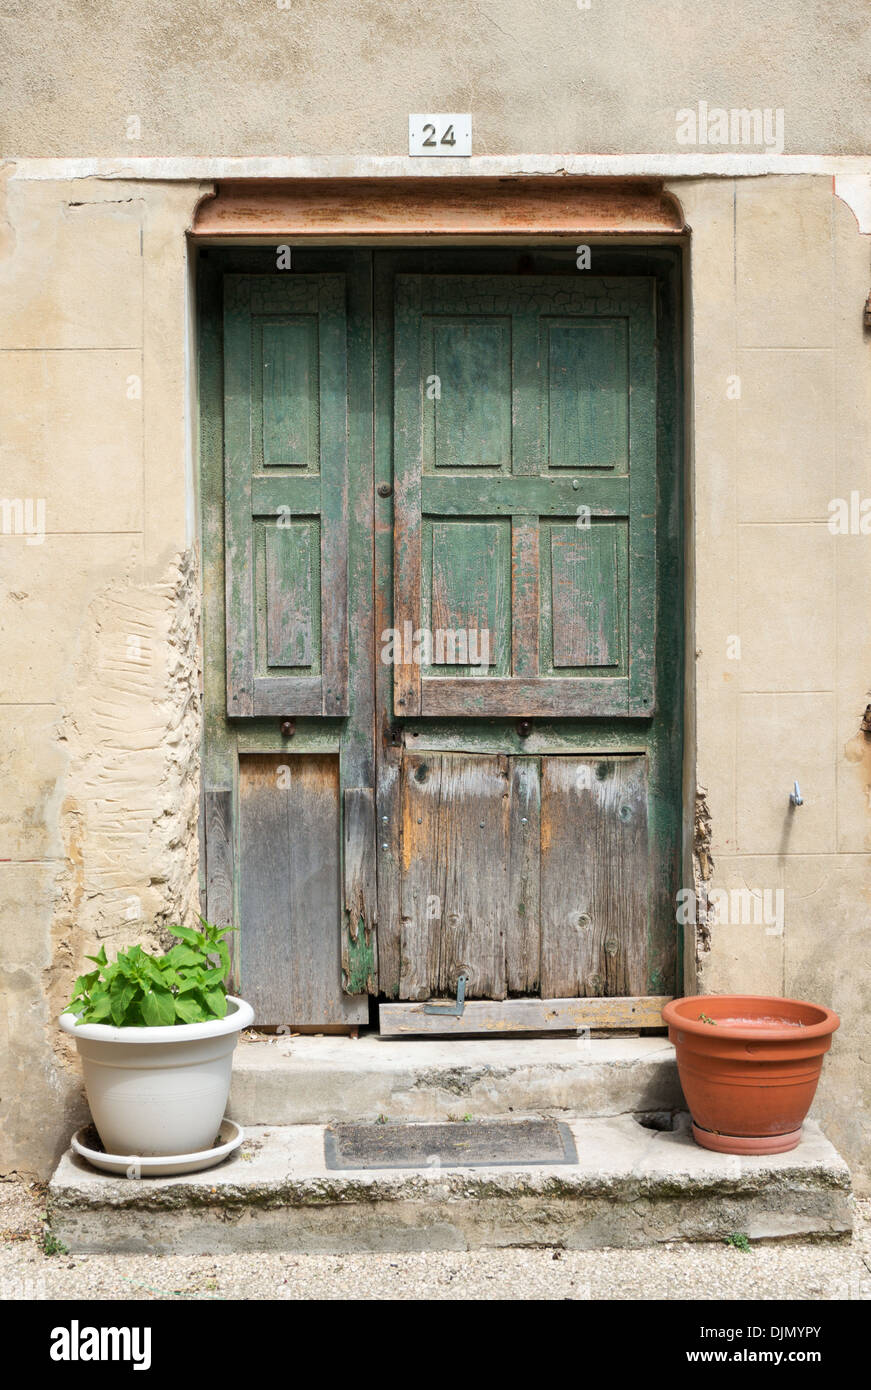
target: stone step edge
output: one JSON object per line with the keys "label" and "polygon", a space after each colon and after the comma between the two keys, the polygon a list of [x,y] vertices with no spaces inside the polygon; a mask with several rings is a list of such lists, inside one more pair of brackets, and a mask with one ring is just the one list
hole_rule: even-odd
{"label": "stone step edge", "polygon": [[[804,1140],[792,1153],[750,1158],[710,1153],[699,1149],[688,1135],[688,1115],[674,1132],[645,1131],[627,1116],[600,1119],[576,1118],[569,1123],[579,1148],[594,1125],[623,1140],[638,1138],[639,1162],[597,1170],[577,1164],[371,1169],[326,1169],[322,1158],[324,1125],[255,1128],[247,1131],[238,1159],[203,1172],[160,1179],[129,1179],[98,1172],[74,1157],[68,1149],[49,1184],[49,1203],[55,1205],[76,1204],[165,1209],[190,1203],[198,1206],[299,1205],[424,1197],[433,1189],[453,1195],[544,1195],[557,1191],[564,1195],[636,1197],[726,1195],[785,1189],[852,1192],[850,1169],[813,1121],[806,1122]],[[246,1160],[246,1147],[270,1143],[271,1149],[292,1138],[300,1140],[299,1171],[270,1176],[257,1173],[256,1151]]]}
{"label": "stone step edge", "polygon": [[445,1045],[404,1041],[307,1039],[302,1043],[243,1043],[236,1052],[228,1115],[244,1125],[318,1123],[340,1119],[375,1120],[382,1113],[393,1119],[439,1120],[469,1110],[476,1118],[509,1116],[522,1110],[562,1115],[566,1112],[596,1116],[675,1109],[683,1106],[673,1049],[666,1039],[598,1040],[581,1049],[570,1043],[546,1041],[543,1046],[517,1046],[506,1040],[450,1041]]}
{"label": "stone step edge", "polygon": [[234,1068],[249,1069],[338,1072],[411,1073],[421,1071],[432,1074],[468,1071],[506,1075],[519,1071],[550,1069],[575,1071],[598,1065],[621,1070],[641,1065],[675,1065],[675,1049],[666,1036],[577,1040],[565,1037],[549,1039],[501,1038],[392,1039],[369,1034],[358,1039],[312,1035],[243,1037],[234,1053]]}
{"label": "stone step edge", "polygon": [[[848,1168],[814,1124],[794,1154],[750,1159],[708,1154],[683,1133],[638,1137],[636,1121],[622,1117],[571,1122],[576,1144],[592,1138],[614,1146],[613,1171],[606,1171],[606,1156],[586,1154],[586,1169],[576,1167],[342,1171],[324,1169],[322,1127],[269,1127],[251,1132],[251,1164],[243,1159],[200,1174],[138,1181],[87,1171],[65,1154],[48,1189],[50,1229],[74,1253],[120,1252],[197,1254],[274,1250],[304,1254],[488,1249],[509,1247],[580,1249],[636,1248],[670,1242],[721,1240],[738,1230],[752,1240],[843,1240],[852,1234],[854,1201]],[[589,1166],[598,1156],[600,1172]]]}

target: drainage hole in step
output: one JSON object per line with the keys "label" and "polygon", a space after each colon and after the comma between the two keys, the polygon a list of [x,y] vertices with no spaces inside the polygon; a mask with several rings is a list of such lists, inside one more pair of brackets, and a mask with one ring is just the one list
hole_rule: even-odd
{"label": "drainage hole in step", "polygon": [[637,1113],[633,1116],[636,1122],[646,1129],[661,1132],[673,1132],[678,1128],[680,1112],[662,1110]]}

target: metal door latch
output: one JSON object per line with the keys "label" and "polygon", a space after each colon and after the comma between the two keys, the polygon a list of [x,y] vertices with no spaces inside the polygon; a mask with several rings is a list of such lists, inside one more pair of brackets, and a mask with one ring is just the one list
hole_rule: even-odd
{"label": "metal door latch", "polygon": [[462,973],[458,978],[456,1003],[452,1005],[442,1005],[428,1003],[424,1005],[424,1013],[460,1017],[464,1015],[465,993],[468,977]]}

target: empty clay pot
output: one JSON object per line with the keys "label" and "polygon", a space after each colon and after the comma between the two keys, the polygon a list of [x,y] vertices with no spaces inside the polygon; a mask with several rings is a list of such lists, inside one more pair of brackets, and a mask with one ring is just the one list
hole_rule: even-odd
{"label": "empty clay pot", "polygon": [[834,1011],[810,1003],[781,997],[745,995],[690,996],[671,1001],[662,1010],[675,1049],[681,1085],[693,1119],[693,1136],[702,1147],[726,1153],[761,1154],[789,1151],[799,1143],[802,1125],[816,1090],[825,1053],[840,1022]]}

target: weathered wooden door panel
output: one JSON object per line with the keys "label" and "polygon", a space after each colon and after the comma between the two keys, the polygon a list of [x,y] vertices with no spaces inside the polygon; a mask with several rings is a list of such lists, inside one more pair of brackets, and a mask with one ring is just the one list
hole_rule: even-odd
{"label": "weathered wooden door panel", "polygon": [[647,952],[650,883],[647,828],[648,782],[645,756],[588,758],[554,757],[541,759],[541,990],[544,997],[643,995],[647,990],[648,969]]}
{"label": "weathered wooden door panel", "polygon": [[540,992],[541,974],[540,892],[541,818],[540,759],[516,755],[509,758],[510,793],[509,798],[508,901],[510,908],[505,925],[505,982],[508,995],[536,994]]}
{"label": "weathered wooden door panel", "polygon": [[245,992],[260,1023],[273,1025],[316,1024],[341,1015],[341,943],[339,931],[341,886],[339,764],[336,755],[243,755],[239,761],[239,831],[240,851],[241,971]]}
{"label": "weathered wooden door panel", "polygon": [[467,976],[467,996],[498,1000],[513,995],[539,993],[548,999],[646,993],[649,878],[647,827],[647,774],[645,757],[519,757],[405,752],[401,763],[400,963],[398,997],[411,1000],[455,993],[460,974]]}
{"label": "weathered wooden door panel", "polygon": [[345,276],[324,274],[291,276],[229,275],[224,280],[224,390],[227,713],[231,716],[348,714],[348,432]]}
{"label": "weathered wooden door panel", "polygon": [[258,1023],[265,1026],[354,1026],[368,1019],[367,990],[377,988],[375,926],[374,721],[372,371],[372,259],[364,250],[294,252],[293,273],[275,273],[275,251],[206,249],[199,254],[198,283],[202,325],[200,361],[204,580],[205,723],[203,849],[207,909],[216,921],[238,924],[234,982],[254,1004]]}
{"label": "weathered wooden door panel", "polygon": [[653,716],[654,710],[656,444],[654,291],[652,280],[549,277],[401,275],[396,278],[394,431],[395,507],[394,609],[396,626],[407,635],[395,676],[394,713],[407,716]]}
{"label": "weathered wooden door panel", "polygon": [[377,993],[376,925],[377,921],[377,841],[375,796],[373,788],[346,788],[343,797],[343,844],[344,910],[347,917],[346,930],[342,932],[342,973],[343,987],[348,994]]}
{"label": "weathered wooden door panel", "polygon": [[509,759],[504,756],[430,755],[407,752],[401,761],[400,998],[415,999],[456,992],[459,974],[467,976],[469,997],[504,999],[509,991],[534,988],[539,966],[535,921],[538,892],[538,851],[534,842],[538,823],[538,779],[532,759]]}

